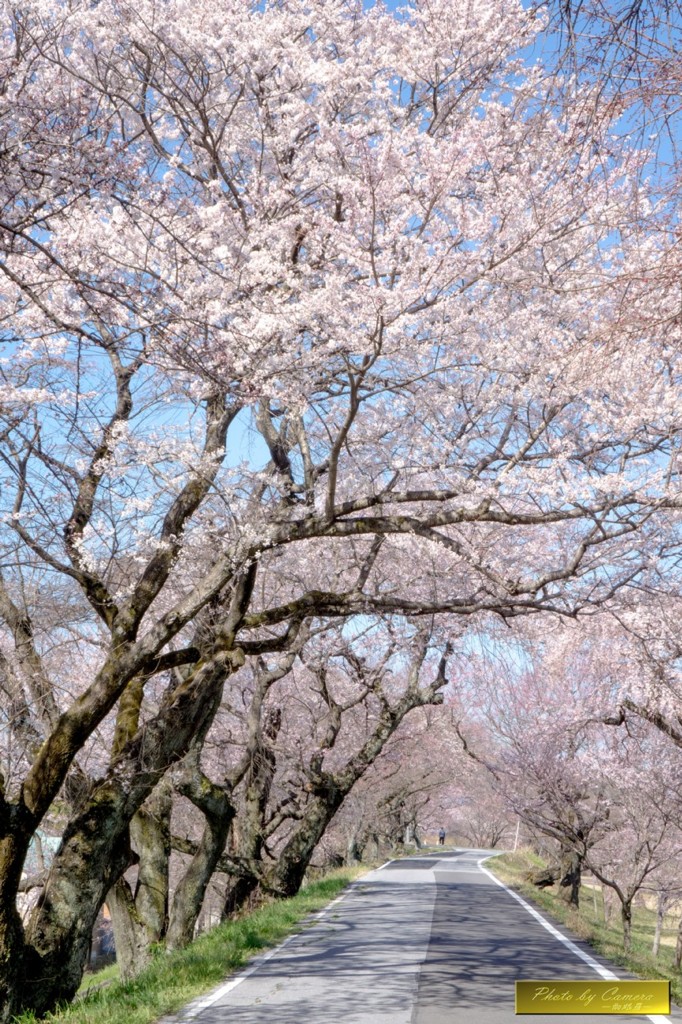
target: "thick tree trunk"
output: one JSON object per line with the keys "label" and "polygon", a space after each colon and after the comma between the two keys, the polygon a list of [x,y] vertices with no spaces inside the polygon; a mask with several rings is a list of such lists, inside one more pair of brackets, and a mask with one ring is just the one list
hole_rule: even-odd
{"label": "thick tree trunk", "polygon": [[197,851],[176,890],[172,905],[166,944],[168,950],[182,948],[193,940],[196,925],[203,903],[207,887],[215,871],[217,863],[223,853],[234,811],[230,808],[228,812],[210,817],[206,825]]}
{"label": "thick tree trunk", "polygon": [[229,881],[226,890],[222,915],[222,919],[226,920],[238,913],[257,889],[259,885],[259,880],[254,874],[242,877],[238,877]]}
{"label": "thick tree trunk", "polygon": [[682,966],[682,918],[680,918],[676,940],[675,959],[674,961],[676,970],[680,970]]}
{"label": "thick tree trunk", "polygon": [[0,1022],[4,1024],[21,1009],[20,999],[26,952],[24,928],[16,907],[16,897],[21,877],[22,869],[28,846],[28,838],[17,830],[14,834],[9,834],[0,839]]}
{"label": "thick tree trunk", "polygon": [[577,908],[579,904],[582,866],[582,859],[576,851],[569,848],[563,848],[560,857],[560,867],[559,890],[562,899],[569,904]]}
{"label": "thick tree trunk", "polygon": [[128,882],[122,877],[108,892],[106,900],[110,912],[114,934],[115,952],[121,980],[127,982],[133,979],[139,971],[149,964],[150,956],[149,946],[143,924],[137,915],[134,895]]}
{"label": "thick tree trunk", "polygon": [[379,836],[376,832],[370,834],[363,850],[363,855],[370,863],[378,861],[381,847],[381,844]]}
{"label": "thick tree trunk", "polygon": [[[262,722],[254,723],[249,749],[250,766],[246,776],[245,791],[234,833],[234,854],[244,871],[249,863],[254,864],[260,860],[263,849],[264,818],[276,767],[276,756],[274,746],[281,727],[281,709],[271,709],[264,717]],[[228,883],[222,916],[224,920],[237,913],[258,887],[259,881],[256,875],[243,874],[236,877]]]}
{"label": "thick tree trunk", "polygon": [[131,853],[128,841],[128,821],[120,819],[126,798],[117,787],[104,785],[95,795],[83,814],[67,828],[59,851],[52,865],[49,881],[31,918],[31,942],[24,970],[24,989],[21,1000],[22,1008],[31,1010],[39,1016],[53,1009],[58,1002],[71,1000],[79,987],[88,958],[94,923],[107,892],[131,863]]}
{"label": "thick tree trunk", "polygon": [[168,901],[170,846],[170,818],[172,806],[171,787],[163,780],[131,821],[130,831],[133,848],[138,857],[138,874],[134,893],[125,879],[121,878],[109,892],[107,900],[111,912],[115,941],[117,961],[122,981],[132,980],[150,961],[152,945],[164,939],[168,923]]}
{"label": "thick tree trunk", "polygon": [[326,799],[318,797],[311,802],[303,818],[283,848],[274,867],[267,877],[267,887],[281,896],[293,896],[299,891],[316,846],[322,838],[329,823],[340,806],[346,794],[340,790],[335,790],[327,795]]}
{"label": "thick tree trunk", "polygon": [[79,815],[68,825],[50,871],[49,883],[32,915],[30,925],[31,945],[23,951],[22,990],[10,997],[24,1009],[43,1016],[60,1002],[70,1002],[78,989],[86,965],[94,922],[107,894],[133,860],[128,839],[130,821],[173,761],[185,754],[192,739],[216,710],[223,682],[231,667],[244,664],[241,651],[221,654],[203,663],[198,672],[175,691],[172,704],[163,708],[155,719],[148,721],[112,767],[109,774],[91,793]]}
{"label": "thick tree trunk", "polygon": [[413,822],[409,822],[405,825],[404,838],[404,845],[414,845],[417,850],[421,849],[421,842],[418,835],[417,827]]}
{"label": "thick tree trunk", "polygon": [[362,858],[362,849],[360,845],[358,834],[354,831],[348,840],[345,861],[346,865],[351,866],[359,864]]}

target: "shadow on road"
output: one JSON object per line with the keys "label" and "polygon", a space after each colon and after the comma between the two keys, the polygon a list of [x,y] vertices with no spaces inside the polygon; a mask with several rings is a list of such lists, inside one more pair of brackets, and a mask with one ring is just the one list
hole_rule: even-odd
{"label": "shadow on road", "polygon": [[364,885],[320,922],[288,943],[282,952],[259,968],[257,975],[260,994],[254,1002],[248,981],[229,994],[229,1006],[216,1005],[201,1011],[200,1024],[310,1024],[363,1024],[370,1020],[382,1024],[409,1023],[416,993],[418,972],[427,942],[433,902],[433,884],[409,888],[403,884],[392,884],[384,881]]}

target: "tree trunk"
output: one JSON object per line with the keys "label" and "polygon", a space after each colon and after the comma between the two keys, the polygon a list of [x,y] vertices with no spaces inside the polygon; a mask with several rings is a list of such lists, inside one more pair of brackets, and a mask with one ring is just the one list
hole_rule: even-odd
{"label": "tree trunk", "polygon": [[20,992],[10,994],[15,1003],[39,1016],[53,1010],[59,1002],[71,1002],[80,984],[87,961],[94,923],[107,894],[132,862],[129,838],[129,822],[173,761],[184,755],[193,737],[213,715],[229,668],[244,664],[242,651],[221,652],[215,659],[205,661],[193,676],[175,691],[172,703],[164,707],[154,719],[149,720],[114,763],[107,777],[96,785],[78,815],[68,824],[50,870],[49,882],[31,917],[29,932],[31,939],[30,948],[24,948]]}
{"label": "tree trunk", "polygon": [[53,1009],[58,1002],[71,1001],[80,984],[87,961],[95,920],[108,891],[131,863],[132,856],[128,840],[128,820],[121,820],[126,797],[115,784],[104,784],[91,799],[85,810],[65,831],[60,849],[54,859],[47,885],[31,917],[30,930],[31,941],[24,969],[24,990],[21,994],[21,1009],[31,1009],[38,1017]]}
{"label": "tree trunk", "polygon": [[664,919],[666,902],[664,893],[660,890],[657,895],[657,909],[655,930],[652,947],[652,955],[655,960],[658,956]]}
{"label": "tree trunk", "polygon": [[254,875],[238,877],[229,880],[226,889],[222,914],[222,919],[226,920],[236,915],[251,896],[258,888],[259,883],[258,878]]}
{"label": "tree trunk", "polygon": [[403,841],[405,846],[412,845],[418,850],[421,849],[421,842],[418,835],[417,827],[414,822],[409,822],[405,825]]}
{"label": "tree trunk", "polygon": [[674,962],[676,971],[682,967],[682,918],[680,918],[677,934],[676,941],[675,958]]}
{"label": "tree trunk", "polygon": [[230,825],[234,813],[231,807],[226,813],[213,815],[207,820],[198,849],[177,888],[173,899],[166,943],[167,949],[172,950],[182,948],[192,941],[196,925],[203,903],[207,887],[214,873],[218,861],[223,853]]}
{"label": "tree trunk", "polygon": [[348,840],[346,852],[345,862],[347,866],[353,866],[359,864],[362,858],[362,852],[357,831],[353,831]]}
{"label": "tree trunk", "polygon": [[[246,872],[248,863],[254,864],[260,860],[263,849],[263,832],[265,815],[276,767],[275,743],[281,727],[282,718],[280,708],[268,710],[262,722],[254,723],[249,749],[250,767],[246,775],[246,786],[238,817],[238,823],[234,830],[234,852],[242,871]],[[238,875],[228,882],[222,916],[223,921],[235,915],[258,887],[259,879],[255,873]]]}
{"label": "tree trunk", "polygon": [[22,975],[25,965],[26,948],[24,928],[16,906],[16,895],[20,882],[23,864],[28,847],[28,837],[17,830],[14,834],[9,834],[0,839],[0,1022],[4,1024],[21,1010]]}
{"label": "tree trunk", "polygon": [[280,853],[276,864],[267,877],[267,887],[281,896],[291,896],[296,894],[300,888],[316,846],[322,838],[329,823],[340,806],[345,795],[341,790],[336,790],[323,797],[314,798],[300,822]]}
{"label": "tree trunk", "polygon": [[559,893],[563,901],[577,908],[579,903],[581,881],[582,859],[575,850],[565,847],[561,849],[560,865]]}
{"label": "tree trunk", "polygon": [[379,837],[376,832],[371,833],[363,850],[363,853],[369,862],[375,862],[379,860],[380,848],[381,845]]}
{"label": "tree trunk", "polygon": [[623,948],[625,952],[629,952],[631,948],[632,905],[630,899],[621,903],[621,917],[623,929]]}
{"label": "tree trunk", "polygon": [[149,948],[143,924],[137,915],[134,896],[129,883],[122,877],[108,892],[106,900],[110,912],[114,935],[115,952],[121,980],[127,982],[133,979],[140,969],[148,965],[150,959]]}
{"label": "tree trunk", "polygon": [[168,923],[168,901],[170,846],[170,820],[172,801],[170,785],[164,779],[131,821],[130,831],[133,848],[138,857],[138,874],[134,893],[126,880],[121,877],[106,897],[111,912],[117,959],[121,980],[130,981],[151,961],[151,946],[164,940]]}

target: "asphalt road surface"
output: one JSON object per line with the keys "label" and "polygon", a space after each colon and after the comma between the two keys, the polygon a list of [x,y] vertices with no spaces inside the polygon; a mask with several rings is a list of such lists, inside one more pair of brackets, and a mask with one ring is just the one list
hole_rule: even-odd
{"label": "asphalt road surface", "polygon": [[[672,1017],[537,1014],[514,1016],[514,982],[518,979],[599,980],[595,968],[622,977],[628,976],[595,956],[589,948],[576,940],[574,948],[561,939],[564,932],[550,931],[520,901],[493,880],[478,864],[488,851],[445,851],[439,855],[395,861],[364,877],[301,932],[205,998],[192,1004],[173,1020],[209,1024],[509,1024],[513,1021],[601,1024],[620,1022],[682,1022],[682,1014],[676,1008]],[[576,947],[589,962],[579,958]]]}

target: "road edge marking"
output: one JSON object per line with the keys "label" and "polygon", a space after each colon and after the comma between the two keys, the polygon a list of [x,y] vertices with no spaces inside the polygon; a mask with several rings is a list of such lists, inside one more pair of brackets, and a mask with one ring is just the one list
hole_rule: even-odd
{"label": "road edge marking", "polygon": [[[262,954],[257,955],[254,960],[227,981],[211,992],[192,1001],[174,1015],[163,1019],[176,1021],[180,1024],[194,1020],[203,1011],[213,1005],[256,972],[266,963],[280,952],[290,942],[301,935],[301,929],[291,934],[275,947]],[[330,910],[347,897],[361,879],[356,879],[349,884],[344,891],[336,897],[320,911],[308,915],[307,920],[320,920]]]}
{"label": "road edge marking", "polygon": [[[479,869],[501,887],[513,898],[522,905],[527,912],[575,955],[583,961],[605,980],[622,980],[618,976],[582,950],[571,940],[563,934],[540,914],[537,910],[519,895],[508,887],[489,870],[483,866],[485,860],[491,859],[489,856],[481,859],[476,863]],[[669,1024],[672,1016],[664,1015],[643,1015],[640,1015],[656,1024]]]}

